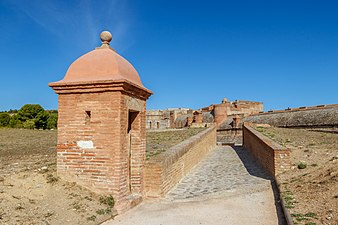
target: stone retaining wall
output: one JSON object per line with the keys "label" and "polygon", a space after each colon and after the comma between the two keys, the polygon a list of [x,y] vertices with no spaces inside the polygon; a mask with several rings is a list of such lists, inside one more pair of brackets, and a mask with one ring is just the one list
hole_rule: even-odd
{"label": "stone retaining wall", "polygon": [[216,128],[213,126],[186,140],[162,153],[153,157],[145,163],[145,195],[148,197],[162,197],[184,177],[189,171],[205,157],[207,153],[216,147]]}
{"label": "stone retaining wall", "polygon": [[291,168],[290,150],[284,147],[273,141],[253,128],[253,124],[245,122],[243,126],[243,144],[244,148],[250,152],[253,156],[261,165],[265,169],[272,175],[275,176]]}

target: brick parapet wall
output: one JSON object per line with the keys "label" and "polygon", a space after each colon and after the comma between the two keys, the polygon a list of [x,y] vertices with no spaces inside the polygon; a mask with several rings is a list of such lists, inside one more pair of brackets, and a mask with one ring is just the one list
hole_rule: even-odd
{"label": "brick parapet wall", "polygon": [[147,197],[162,197],[184,177],[189,171],[205,157],[207,153],[216,147],[216,128],[213,126],[186,140],[162,153],[149,159],[145,165],[145,193]]}
{"label": "brick parapet wall", "polygon": [[244,123],[243,128],[243,144],[244,148],[250,152],[253,156],[261,165],[264,169],[272,175],[275,176],[291,168],[291,161],[290,150],[280,145],[259,132],[252,128],[253,124],[249,123]]}

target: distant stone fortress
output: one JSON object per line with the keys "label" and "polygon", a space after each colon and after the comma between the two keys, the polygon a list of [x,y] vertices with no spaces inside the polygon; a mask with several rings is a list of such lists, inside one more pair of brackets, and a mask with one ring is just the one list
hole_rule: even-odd
{"label": "distant stone fortress", "polygon": [[218,128],[235,128],[239,126],[241,122],[245,117],[263,112],[263,102],[258,102],[242,100],[236,100],[232,102],[224,98],[220,104],[213,104],[207,107],[202,108],[197,110],[186,108],[171,108],[163,110],[147,110],[146,115],[146,128],[153,130],[168,129],[190,127],[207,127],[211,125],[209,124],[215,123]]}

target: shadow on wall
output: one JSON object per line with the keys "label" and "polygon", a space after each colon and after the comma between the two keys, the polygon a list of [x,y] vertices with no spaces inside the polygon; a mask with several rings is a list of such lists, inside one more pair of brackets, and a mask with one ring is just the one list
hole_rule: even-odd
{"label": "shadow on wall", "polygon": [[239,146],[234,146],[233,148],[238,156],[241,160],[246,169],[250,175],[264,179],[269,180],[273,180],[273,177],[266,172],[255,159],[251,156],[249,152],[244,149],[243,147]]}

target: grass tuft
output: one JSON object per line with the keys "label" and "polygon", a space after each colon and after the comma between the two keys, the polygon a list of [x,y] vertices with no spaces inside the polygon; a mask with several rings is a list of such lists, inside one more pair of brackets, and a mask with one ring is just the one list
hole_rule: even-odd
{"label": "grass tuft", "polygon": [[307,166],[308,165],[304,162],[299,162],[297,166],[298,169],[305,169]]}

